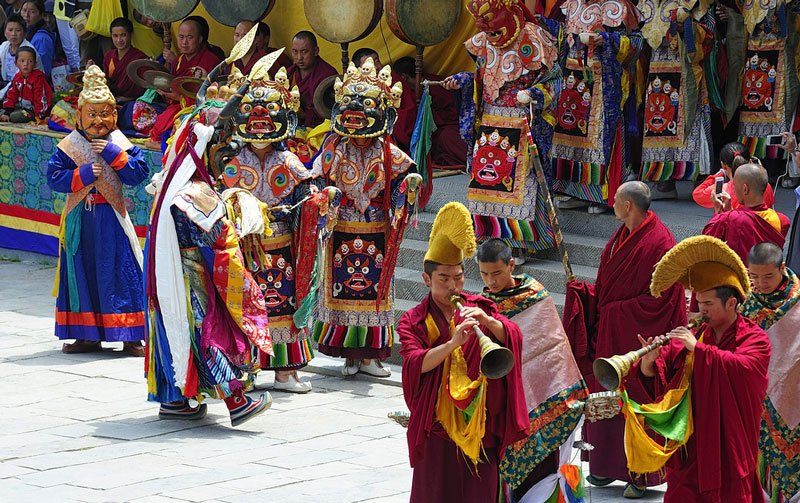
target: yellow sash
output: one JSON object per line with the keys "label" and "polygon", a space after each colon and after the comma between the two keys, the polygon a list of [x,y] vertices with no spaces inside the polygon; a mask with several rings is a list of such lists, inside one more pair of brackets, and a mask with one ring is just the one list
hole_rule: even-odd
{"label": "yellow sash", "polygon": [[[485,433],[486,407],[486,376],[481,373],[477,379],[473,381],[468,377],[467,364],[462,350],[459,346],[445,359],[443,372],[436,403],[436,418],[444,428],[450,438],[474,465],[478,465],[482,447],[482,439]],[[430,345],[440,336],[439,330],[431,315],[427,314],[425,321]],[[473,396],[467,409],[460,409],[455,402],[463,402],[469,399]],[[452,334],[455,330],[454,323],[452,319],[449,326]]]}

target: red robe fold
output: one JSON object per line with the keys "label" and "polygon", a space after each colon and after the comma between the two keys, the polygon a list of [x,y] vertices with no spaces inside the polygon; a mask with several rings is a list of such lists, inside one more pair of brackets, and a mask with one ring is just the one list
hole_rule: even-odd
{"label": "red robe fold", "polygon": [[[696,333],[705,333],[704,342],[696,344],[694,368],[691,386],[694,432],[685,447],[672,456],[667,464],[667,490],[664,503],[683,503],[764,502],[756,470],[761,415],[768,382],[768,369],[771,349],[768,335],[754,322],[740,315],[735,322],[716,342],[712,331],[703,324]],[[654,378],[643,377],[637,365],[632,372],[646,383],[651,392],[650,401],[660,397],[669,389],[678,384],[688,350],[678,341],[673,341],[662,349],[656,363],[658,375]]]}
{"label": "red robe fold", "polygon": [[747,266],[747,257],[752,247],[760,242],[771,242],[783,249],[789,226],[788,218],[784,214],[778,213],[781,224],[780,231],[774,227],[758,214],[758,212],[767,211],[767,206],[763,205],[752,208],[742,206],[736,209],[716,215],[707,223],[703,230],[703,234],[719,238],[735,251]]}
{"label": "red robe fold", "polygon": [[[599,385],[592,372],[592,364],[595,359],[624,353],[641,347],[636,334],[640,334],[645,338],[663,334],[675,327],[686,324],[686,312],[683,286],[678,284],[664,292],[660,298],[651,297],[649,290],[650,281],[655,265],[675,243],[672,233],[653,212],[649,212],[646,220],[630,234],[624,224],[614,234],[602,253],[596,283],[592,285],[576,282],[569,283],[563,319],[574,354],[591,393],[606,390]],[[620,416],[614,419],[584,424],[584,438],[595,447],[589,458],[591,475],[644,484],[644,480],[631,478],[627,469],[627,462],[623,447],[624,421]],[[629,376],[623,383],[629,394],[636,401],[645,400],[648,396],[640,381]],[[660,479],[655,475],[647,478],[646,485],[658,485]]]}
{"label": "red robe fold", "polygon": [[[467,306],[479,306],[490,316],[502,322],[507,334],[506,345],[515,355],[515,366],[505,378],[487,380],[486,429],[483,444],[486,455],[479,464],[477,477],[471,473],[474,469],[461,453],[435,418],[435,407],[442,375],[442,365],[426,373],[421,373],[423,359],[429,349],[445,343],[450,339],[449,322],[429,296],[401,317],[397,329],[400,338],[403,361],[403,389],[406,402],[411,412],[407,433],[410,463],[414,470],[411,498],[412,503],[452,501],[482,503],[495,502],[498,492],[498,461],[509,444],[526,437],[528,418],[521,378],[520,354],[522,335],[517,325],[501,315],[492,301],[475,295],[463,294]],[[480,350],[477,338],[472,338],[462,346],[470,378],[475,379],[479,376]],[[429,345],[425,318],[430,311],[440,331],[440,337]],[[484,332],[491,337],[490,332],[484,327]]]}
{"label": "red robe fold", "polygon": [[105,53],[103,63],[103,69],[108,81],[110,87],[117,98],[124,97],[135,99],[139,97],[143,94],[144,90],[130,79],[127,73],[127,67],[136,60],[147,59],[147,55],[138,49],[130,47],[123,58],[118,58],[118,52],[116,48],[111,49]]}

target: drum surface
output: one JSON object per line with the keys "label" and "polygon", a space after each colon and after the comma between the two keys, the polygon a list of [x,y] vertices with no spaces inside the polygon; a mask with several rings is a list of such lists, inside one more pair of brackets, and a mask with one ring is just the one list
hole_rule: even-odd
{"label": "drum surface", "polygon": [[394,34],[401,40],[412,45],[429,46],[439,44],[448,38],[457,25],[461,14],[462,4],[461,0],[386,0],[386,7],[387,23]]}
{"label": "drum surface", "polygon": [[224,25],[235,27],[241,20],[260,20],[265,17],[274,6],[276,0],[201,0],[204,8],[213,19]]}
{"label": "drum surface", "polygon": [[145,16],[159,22],[173,22],[181,20],[190,14],[197,6],[199,0],[132,0],[135,9]]}
{"label": "drum surface", "polygon": [[347,43],[356,41],[365,37],[379,24],[383,11],[383,0],[304,0],[304,8],[306,17],[314,32],[324,39],[334,43]]}

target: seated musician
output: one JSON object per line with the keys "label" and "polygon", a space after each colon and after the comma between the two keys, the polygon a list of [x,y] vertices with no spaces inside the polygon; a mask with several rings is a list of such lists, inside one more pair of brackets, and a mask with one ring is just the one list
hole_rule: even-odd
{"label": "seated musician", "polygon": [[118,103],[126,103],[132,101],[141,96],[144,90],[131,80],[128,75],[126,69],[132,62],[141,59],[147,59],[147,54],[132,46],[133,25],[130,20],[121,17],[112,21],[110,28],[111,36],[114,48],[104,53],[103,68],[108,80],[108,84]]}
{"label": "seated musician", "polygon": [[315,91],[322,80],[330,76],[338,74],[337,70],[320,57],[318,44],[315,35],[308,31],[300,31],[293,37],[291,50],[294,63],[288,69],[288,75],[291,86],[298,86],[300,92],[301,106],[298,114],[300,126],[310,129],[322,123],[325,117],[320,117],[314,107],[313,100]]}
{"label": "seated musician", "polygon": [[[439,86],[430,86],[431,106],[436,129],[432,136],[430,153],[432,162],[436,167],[445,168],[465,169],[467,154],[469,148],[460,135],[458,108],[456,104],[455,92]],[[409,89],[416,93],[416,71],[415,60],[410,57],[403,57],[396,61],[393,69],[403,76],[409,85]],[[429,73],[423,71],[422,80],[441,81],[441,76]]]}
{"label": "seated musician", "polygon": [[[661,471],[666,462],[666,503],[703,502],[747,502],[764,501],[758,477],[757,464],[760,423],[767,386],[771,347],[769,337],[757,323],[741,315],[737,308],[750,292],[748,273],[738,255],[723,242],[710,236],[695,236],[681,242],[666,254],[655,267],[650,288],[654,296],[678,282],[695,292],[704,321],[696,330],[678,326],[666,335],[671,339],[664,347],[646,354],[631,372],[648,385],[651,396],[662,401],[647,406],[648,410],[662,413],[644,418],[630,401],[625,405],[626,425],[625,439],[629,470],[639,473]],[[652,440],[643,425],[672,440],[657,442]],[[654,341],[639,338],[644,346]],[[655,341],[666,342],[665,336],[658,336]]]}
{"label": "seated musician", "polygon": [[[189,16],[181,23],[178,32],[177,42],[181,55],[177,55],[169,49],[164,49],[163,56],[170,69],[170,73],[175,77],[205,77],[223,58],[214,53],[207,42],[208,26],[204,19],[194,16]],[[175,118],[179,111],[191,102],[189,101],[182,102],[182,98],[177,92],[158,90],[159,94],[164,97],[168,104],[167,108],[159,115],[150,133],[149,139],[146,144],[149,148],[161,148],[162,136],[172,130]]]}
{"label": "seated musician", "polygon": [[[276,49],[269,47],[269,42],[271,34],[269,26],[265,23],[259,21],[255,39],[249,51],[240,59],[233,63],[245,76],[249,74],[255,64],[260,58]],[[251,20],[242,20],[235,26],[233,39],[235,44],[249,32],[257,23]],[[273,72],[282,67],[289,68],[292,63],[291,59],[283,52],[273,66]]]}
{"label": "seated musician", "polygon": [[[417,111],[417,106],[413,88],[404,84],[400,105],[397,110],[397,120],[392,131],[392,137],[397,145],[405,152],[409,152],[409,149],[416,119]],[[368,58],[372,58],[376,71],[380,71],[383,66],[376,51],[367,47],[358,49],[354,53],[352,59],[356,66],[360,67]],[[400,75],[393,68],[392,75],[393,81],[403,81]]]}
{"label": "seated musician", "polygon": [[[468,502],[483,503],[497,501],[499,485],[498,466],[507,445],[526,437],[526,429],[529,423],[522,383],[520,356],[522,335],[518,326],[500,314],[495,303],[484,297],[462,293],[464,282],[463,260],[474,253],[476,247],[471,215],[461,203],[451,202],[442,208],[434,221],[422,276],[431,293],[424,300],[401,317],[398,327],[403,361],[403,392],[410,414],[407,434],[410,460],[413,472],[410,502]],[[481,348],[475,330],[478,326],[492,341],[512,350],[515,363],[510,373],[500,379],[489,379],[480,372]],[[464,300],[462,309],[456,310],[449,300],[452,294],[460,294]]]}

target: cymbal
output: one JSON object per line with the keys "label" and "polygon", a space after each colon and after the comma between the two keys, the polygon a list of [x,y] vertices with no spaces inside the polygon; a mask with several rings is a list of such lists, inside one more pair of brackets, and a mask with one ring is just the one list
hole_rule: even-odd
{"label": "cymbal", "polygon": [[330,119],[332,110],[335,103],[334,86],[335,81],[338,75],[332,75],[322,80],[318,85],[313,96],[313,105],[318,114],[324,119]]}
{"label": "cymbal", "polygon": [[83,87],[83,81],[84,71],[78,71],[70,73],[66,76],[66,81],[76,87]]}
{"label": "cymbal", "polygon": [[205,79],[201,79],[192,77],[178,77],[171,81],[171,90],[184,96],[192,98],[196,97],[199,90]]}
{"label": "cymbal", "polygon": [[139,86],[145,88],[152,87],[145,81],[144,76],[145,72],[155,70],[166,73],[169,73],[169,69],[155,61],[147,59],[143,59],[135,61],[129,65],[126,70],[130,79]]}
{"label": "cymbal", "polygon": [[171,84],[174,79],[173,75],[159,70],[149,70],[145,72],[143,80],[146,85],[142,87],[150,89],[157,89],[168,92],[171,91]]}

